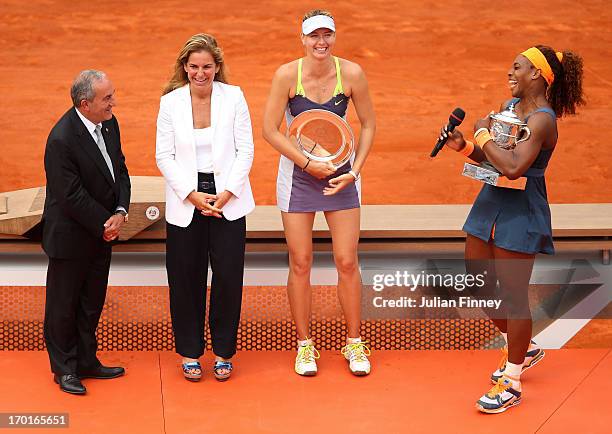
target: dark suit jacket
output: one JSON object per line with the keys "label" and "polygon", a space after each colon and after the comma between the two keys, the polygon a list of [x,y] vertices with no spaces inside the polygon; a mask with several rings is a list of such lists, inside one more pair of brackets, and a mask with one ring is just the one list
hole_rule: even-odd
{"label": "dark suit jacket", "polygon": [[64,114],[51,131],[47,141],[44,160],[47,181],[45,205],[43,215],[43,234],[42,247],[50,258],[75,258],[95,254],[101,246],[108,243],[102,239],[105,221],[115,212],[117,206],[129,209],[131,185],[124,155],[121,150],[119,126],[115,117],[102,123],[102,133],[113,167],[115,182],[112,177],[96,143],[77,114],[74,107]]}

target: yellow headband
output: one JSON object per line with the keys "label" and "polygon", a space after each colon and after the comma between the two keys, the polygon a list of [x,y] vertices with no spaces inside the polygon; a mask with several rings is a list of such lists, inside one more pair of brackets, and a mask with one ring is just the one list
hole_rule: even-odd
{"label": "yellow headband", "polygon": [[[554,74],[549,64],[544,55],[537,47],[532,47],[520,53],[527,58],[536,68],[540,70],[542,75],[546,81],[549,86],[551,85],[554,80]],[[555,52],[557,59],[561,62],[563,58],[563,53],[559,52]]]}

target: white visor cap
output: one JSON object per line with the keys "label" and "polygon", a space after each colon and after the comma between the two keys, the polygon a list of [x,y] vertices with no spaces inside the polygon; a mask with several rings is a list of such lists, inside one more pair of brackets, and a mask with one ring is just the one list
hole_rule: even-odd
{"label": "white visor cap", "polygon": [[331,30],[335,32],[335,26],[334,21],[331,17],[324,15],[316,15],[305,20],[302,24],[302,32],[305,36],[320,28],[325,28]]}

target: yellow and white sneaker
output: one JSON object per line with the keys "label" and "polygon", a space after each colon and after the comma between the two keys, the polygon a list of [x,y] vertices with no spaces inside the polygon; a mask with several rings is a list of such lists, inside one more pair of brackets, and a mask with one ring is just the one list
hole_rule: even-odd
{"label": "yellow and white sneaker", "polygon": [[307,340],[306,342],[299,345],[297,355],[295,361],[295,372],[300,375],[305,376],[315,376],[317,373],[316,359],[320,359],[320,355],[314,346],[311,340]]}
{"label": "yellow and white sneaker", "polygon": [[[482,412],[491,414],[504,412],[511,407],[519,404],[521,400],[520,382],[512,380],[506,376],[502,376],[492,388],[477,401],[476,406],[477,409]],[[518,385],[518,387],[514,386],[514,382]]]}
{"label": "yellow and white sneaker", "polygon": [[371,369],[370,363],[367,356],[371,355],[371,351],[367,346],[365,342],[360,341],[356,342],[348,343],[342,348],[341,352],[349,363],[349,368],[352,374],[359,376],[364,376],[369,374]]}

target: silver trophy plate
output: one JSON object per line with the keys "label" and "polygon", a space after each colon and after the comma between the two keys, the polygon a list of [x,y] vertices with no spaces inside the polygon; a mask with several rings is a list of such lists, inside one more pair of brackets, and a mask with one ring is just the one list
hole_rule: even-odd
{"label": "silver trophy plate", "polygon": [[329,111],[320,109],[313,109],[301,113],[293,119],[287,130],[287,137],[303,154],[311,160],[322,162],[331,162],[337,169],[349,161],[354,153],[354,138],[352,130],[346,121],[341,117]]}
{"label": "silver trophy plate", "polygon": [[501,187],[519,190],[525,190],[527,178],[523,177],[517,179],[511,180],[505,177],[500,173],[488,162],[484,162],[478,165],[467,163],[464,164],[462,175],[484,183],[486,183],[497,187]]}
{"label": "silver trophy plate", "polygon": [[462,175],[491,185],[497,185],[499,179],[500,173],[494,170],[489,169],[485,166],[481,166],[468,163],[465,163],[463,170]]}

